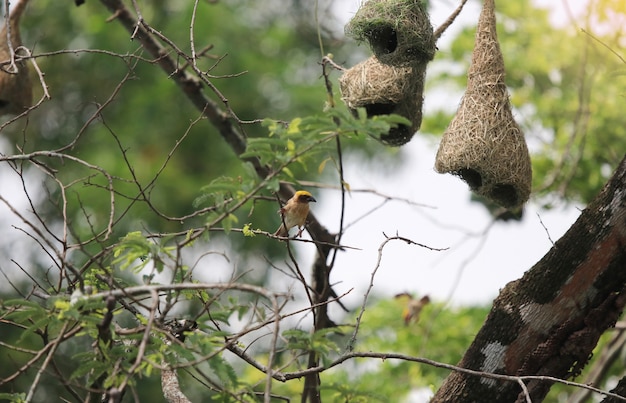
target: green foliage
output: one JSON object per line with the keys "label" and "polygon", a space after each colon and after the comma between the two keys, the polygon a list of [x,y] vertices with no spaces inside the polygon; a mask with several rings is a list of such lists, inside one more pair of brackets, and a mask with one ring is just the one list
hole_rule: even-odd
{"label": "green foliage", "polygon": [[[375,301],[367,309],[363,317],[354,350],[385,353],[398,353],[414,357],[422,357],[443,363],[456,364],[473,339],[489,311],[489,307],[468,307],[451,309],[438,304],[427,305],[422,312],[420,321],[406,326],[402,317],[404,306],[402,301],[392,299]],[[376,402],[403,401],[412,390],[423,388],[437,388],[450,371],[408,361],[368,359],[360,358],[344,362],[340,365],[320,374],[323,401],[340,402],[350,401],[361,402]],[[285,371],[301,369],[310,351],[316,352],[322,365],[327,365],[344,352],[354,329],[351,325],[325,329],[314,333],[301,329],[291,329],[281,332],[286,344],[280,346],[277,365]],[[301,393],[301,382],[274,383],[272,391],[280,395],[293,397]],[[262,382],[264,375],[249,367],[240,377],[252,383]]]}
{"label": "green foliage", "polygon": [[364,110],[360,110],[356,117],[344,109],[328,109],[322,114],[294,118],[288,123],[267,119],[262,124],[268,131],[267,136],[248,139],[246,151],[239,156],[245,160],[256,158],[265,166],[271,167],[271,173],[261,181],[250,163],[244,163],[245,170],[238,177],[220,176],[201,189],[202,194],[194,200],[194,207],[203,208],[206,225],[211,227],[220,222],[226,233],[235,225],[243,218],[241,211],[251,210],[250,202],[258,192],[276,193],[281,181],[296,182],[307,174],[316,175],[322,171],[333,154],[336,146],[336,139],[352,143],[357,142],[370,141],[400,124],[408,124],[406,119],[398,115],[386,115],[368,119]]}
{"label": "green foliage", "polygon": [[7,401],[14,403],[22,403],[26,401],[26,394],[24,393],[0,393],[0,400]]}
{"label": "green foliage", "polygon": [[[362,322],[357,345],[355,350],[399,353],[409,356],[426,358],[439,362],[453,364],[458,362],[478,331],[489,311],[489,307],[479,307],[447,308],[439,304],[429,304],[423,309],[419,322],[405,325],[402,317],[403,301],[394,300],[380,300],[367,309]],[[402,401],[413,390],[423,388],[438,388],[450,371],[412,362],[393,360],[378,361],[360,359],[342,366],[340,370],[327,375],[323,374],[323,379],[337,384],[350,385],[353,390],[347,392],[358,394],[369,393],[370,401]]]}
{"label": "green foliage", "polygon": [[[163,243],[159,243],[149,240],[138,231],[129,233],[120,240],[113,249],[113,254],[112,265],[119,265],[121,270],[131,269],[136,274],[140,272],[150,263],[154,264],[154,269],[159,273],[163,272],[165,265],[165,261],[173,258],[172,252],[175,250],[175,246],[164,246],[168,239],[161,239]],[[183,272],[185,267],[181,267]]]}
{"label": "green foliage", "polygon": [[340,331],[335,328],[328,328],[319,330],[313,333],[299,329],[293,329],[282,332],[283,337],[287,339],[287,344],[285,348],[297,354],[297,350],[302,350],[302,353],[313,352],[319,357],[324,365],[328,365],[334,356],[332,354],[341,352],[336,340],[333,340],[331,336],[336,334]]}
{"label": "green foliage", "polygon": [[264,124],[268,129],[269,133],[268,137],[249,139],[247,150],[242,156],[243,158],[256,157],[260,159],[262,163],[272,166],[287,177],[284,179],[295,180],[292,170],[287,168],[290,164],[295,163],[307,172],[309,168],[308,161],[319,162],[320,156],[325,157],[333,150],[331,142],[338,136],[344,137],[348,140],[357,137],[366,138],[370,137],[375,138],[401,124],[409,125],[408,120],[398,115],[381,115],[369,120],[364,110],[360,110],[356,117],[343,109],[328,109],[324,115],[316,115],[302,118],[298,117],[287,124],[271,120],[265,120]]}
{"label": "green foliage", "polygon": [[[155,364],[160,365],[167,362],[171,365],[179,365],[182,360],[193,361],[202,356],[221,387],[221,391],[215,396],[229,396],[241,392],[241,388],[245,389],[233,367],[222,354],[224,338],[230,333],[204,326],[202,333],[194,332],[186,333],[187,345],[170,342],[164,331],[157,328],[153,329],[143,351],[143,358],[137,367],[135,362],[144,336],[142,332],[122,336],[118,335],[112,344],[103,342],[101,325],[105,311],[104,302],[98,298],[85,297],[75,303],[57,299],[54,304],[56,315],[50,315],[44,307],[28,301],[20,300],[3,301],[2,310],[10,310],[3,315],[6,320],[25,327],[17,344],[24,343],[27,337],[34,334],[46,334],[50,340],[63,336],[59,330],[80,326],[81,346],[99,345],[96,349],[81,349],[70,357],[66,357],[68,364],[73,367],[69,380],[88,385],[101,381],[104,387],[118,386],[127,380],[133,385],[142,377],[150,377],[155,371]],[[211,323],[227,325],[234,308],[230,303],[216,304],[215,309],[211,311]],[[147,323],[147,318],[137,317],[142,323]],[[10,399],[19,399],[20,395],[15,394]],[[241,311],[243,315],[248,311],[248,307]]]}

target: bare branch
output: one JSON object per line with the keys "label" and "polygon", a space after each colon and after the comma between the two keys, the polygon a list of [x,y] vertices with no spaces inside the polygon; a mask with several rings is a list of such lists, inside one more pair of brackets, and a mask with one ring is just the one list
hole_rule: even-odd
{"label": "bare branch", "polygon": [[462,10],[467,0],[462,0],[460,5],[455,10],[446,20],[446,21],[435,30],[433,35],[435,39],[436,42],[450,25],[451,25]]}
{"label": "bare branch", "polygon": [[369,295],[374,286],[374,279],[382,261],[383,250],[388,243],[395,240],[400,240],[412,245],[420,246],[435,251],[442,251],[447,248],[441,249],[429,247],[413,241],[407,238],[401,237],[397,235],[393,237],[387,237],[385,234],[385,239],[378,248],[378,257],[374,268],[370,277],[370,282],[364,297],[356,322],[354,331],[347,347],[347,351],[352,351],[355,346],[358,333],[363,315],[365,311]]}

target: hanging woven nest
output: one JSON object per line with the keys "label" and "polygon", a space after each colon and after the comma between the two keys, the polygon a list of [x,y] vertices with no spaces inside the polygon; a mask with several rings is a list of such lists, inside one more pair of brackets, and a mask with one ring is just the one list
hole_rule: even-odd
{"label": "hanging woven nest", "polygon": [[530,159],[523,133],[513,117],[507,89],[504,80],[505,74],[503,57],[497,39],[494,0],[485,0],[478,24],[475,45],[469,70],[467,88],[457,112],[444,134],[439,147],[435,164],[436,171],[440,173],[451,173],[459,176],[477,193],[507,208],[519,206],[529,199],[532,176]]}
{"label": "hanging woven nest", "polygon": [[339,80],[343,100],[352,111],[362,107],[366,110],[368,117],[379,115],[398,114],[411,121],[411,126],[401,125],[393,128],[379,139],[384,143],[395,146],[400,146],[410,141],[414,134],[421,126],[422,116],[423,91],[426,68],[426,63],[415,63],[411,66],[397,67],[381,63],[376,57],[371,57],[345,71]]}
{"label": "hanging woven nest", "polygon": [[345,28],[346,34],[360,41],[368,41],[376,57],[383,63],[395,66],[401,66],[414,63],[416,60],[429,61],[433,59],[436,49],[436,42],[425,4],[420,0],[369,0],[361,5],[358,11]]}
{"label": "hanging woven nest", "polygon": [[[5,25],[0,31],[0,116],[5,115],[15,115],[20,114],[27,110],[32,104],[32,83],[28,67],[24,61],[19,61],[11,66],[11,52],[7,39],[7,26]],[[11,47],[19,56],[19,47],[22,45],[19,28],[19,20],[26,6],[27,0],[22,0],[14,6],[8,19],[11,38]]]}

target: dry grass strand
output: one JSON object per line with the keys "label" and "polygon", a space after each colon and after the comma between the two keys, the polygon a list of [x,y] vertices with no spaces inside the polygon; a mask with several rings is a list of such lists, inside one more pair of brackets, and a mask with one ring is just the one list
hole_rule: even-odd
{"label": "dry grass strand", "polygon": [[381,141],[388,145],[399,146],[407,143],[421,126],[424,82],[426,69],[426,63],[417,62],[409,66],[397,67],[381,63],[377,58],[373,56],[345,71],[339,80],[343,100],[350,109],[355,110],[361,107],[366,109],[368,117],[386,114],[397,114],[409,119],[412,123],[410,127],[402,125],[396,128],[392,128],[389,133],[381,137]]}
{"label": "dry grass strand", "polygon": [[395,66],[401,66],[415,63],[416,60],[429,61],[433,59],[436,49],[436,41],[426,8],[421,0],[370,0],[363,3],[355,15],[346,26],[345,30],[346,34],[360,41],[367,41],[378,59],[383,63]]}

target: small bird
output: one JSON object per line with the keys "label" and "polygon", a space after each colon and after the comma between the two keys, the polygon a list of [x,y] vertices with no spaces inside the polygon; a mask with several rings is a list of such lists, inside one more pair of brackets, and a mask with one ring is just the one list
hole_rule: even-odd
{"label": "small bird", "polygon": [[274,234],[275,236],[288,237],[290,228],[297,226],[299,230],[296,236],[300,237],[304,229],[304,227],[309,211],[309,202],[316,202],[316,200],[308,191],[298,190],[278,212],[281,216],[282,223],[278,229]]}
{"label": "small bird", "polygon": [[408,293],[402,293],[395,296],[396,299],[401,298],[408,300],[402,314],[403,320],[404,318],[405,325],[409,325],[411,321],[415,322],[419,321],[420,314],[424,306],[430,303],[430,299],[428,295],[423,296],[420,300],[416,299],[410,294]]}

